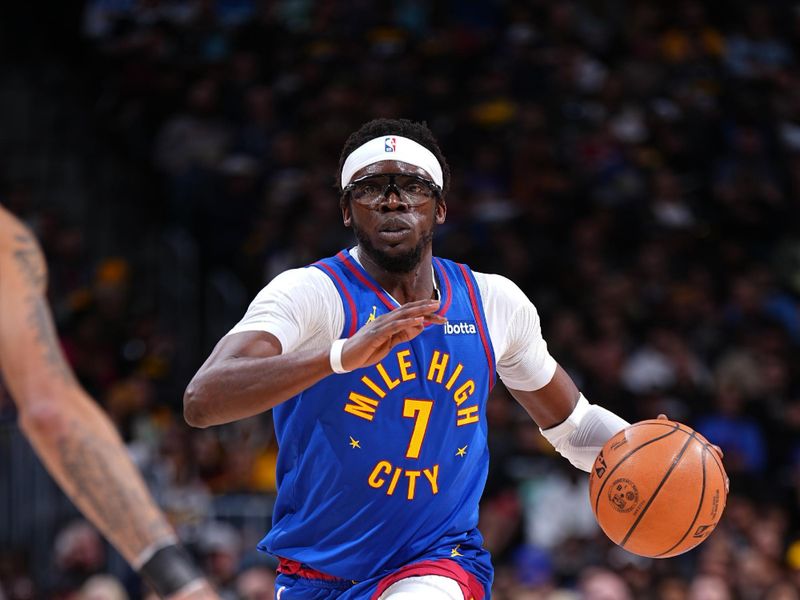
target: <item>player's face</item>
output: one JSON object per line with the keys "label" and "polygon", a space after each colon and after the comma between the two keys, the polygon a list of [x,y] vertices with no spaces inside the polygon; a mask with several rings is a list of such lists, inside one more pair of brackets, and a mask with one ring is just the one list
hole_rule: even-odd
{"label": "player's face", "polygon": [[354,181],[375,176],[375,181],[384,184],[389,174],[396,175],[384,196],[373,202],[361,198],[345,197],[341,207],[345,226],[352,227],[361,248],[380,266],[388,271],[400,273],[412,271],[418,265],[425,254],[430,252],[434,226],[445,222],[446,208],[444,200],[437,194],[428,194],[428,190],[421,190],[411,178],[404,180],[402,176],[414,176],[429,181],[433,180],[424,169],[399,161],[381,161],[358,170],[353,176]]}

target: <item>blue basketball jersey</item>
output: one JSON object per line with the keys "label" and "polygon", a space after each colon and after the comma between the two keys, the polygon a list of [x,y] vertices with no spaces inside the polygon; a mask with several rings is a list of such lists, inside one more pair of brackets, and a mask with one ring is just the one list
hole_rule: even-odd
{"label": "blue basketball jersey", "polygon": [[[279,447],[277,466],[278,493],[271,530],[258,547],[264,551],[299,562],[330,575],[361,582],[421,559],[451,558],[476,575],[488,587],[491,581],[491,564],[476,528],[479,502],[488,471],[486,400],[495,380],[495,362],[478,289],[473,274],[466,266],[434,257],[433,263],[441,295],[440,313],[449,320],[446,325],[430,325],[413,341],[398,345],[378,364],[345,374],[330,376],[272,410]],[[341,297],[346,317],[341,337],[350,337],[363,325],[398,306],[345,250],[308,268],[319,268],[331,278]]]}

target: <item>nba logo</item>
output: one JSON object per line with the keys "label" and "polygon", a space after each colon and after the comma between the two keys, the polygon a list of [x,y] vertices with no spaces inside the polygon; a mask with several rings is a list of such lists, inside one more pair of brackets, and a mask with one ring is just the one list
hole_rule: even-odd
{"label": "nba logo", "polygon": [[394,137],[388,137],[386,138],[385,139],[385,152],[395,152],[396,148],[396,138]]}

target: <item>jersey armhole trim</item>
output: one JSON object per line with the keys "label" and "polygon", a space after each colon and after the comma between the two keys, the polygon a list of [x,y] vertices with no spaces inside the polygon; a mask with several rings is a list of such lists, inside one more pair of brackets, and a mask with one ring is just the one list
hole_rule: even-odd
{"label": "jersey armhole trim", "polygon": [[475,288],[476,284],[470,272],[466,266],[462,264],[457,264],[464,278],[466,284],[469,297],[476,320],[481,341],[483,345],[488,364],[490,376],[489,385],[489,391],[493,388],[496,380],[495,363],[492,349],[489,342],[480,304],[477,297]]}
{"label": "jersey armhole trim", "polygon": [[346,332],[346,337],[351,337],[355,334],[358,320],[355,302],[340,277],[332,267],[324,262],[319,261],[310,265],[320,269],[324,272],[331,278],[345,304],[349,311],[345,311],[345,323],[342,331],[342,335]]}
{"label": "jersey armhole trim", "polygon": [[444,291],[443,296],[445,300],[444,303],[436,313],[442,316],[445,316],[452,302],[452,296],[451,285],[445,269],[441,262],[438,258],[434,257],[433,261],[437,272],[444,286]]}

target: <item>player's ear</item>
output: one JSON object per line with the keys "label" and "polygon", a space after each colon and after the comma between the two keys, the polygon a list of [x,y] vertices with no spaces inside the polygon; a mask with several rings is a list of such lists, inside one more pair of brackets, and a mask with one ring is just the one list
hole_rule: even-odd
{"label": "player's ear", "polygon": [[342,195],[340,202],[340,209],[342,213],[343,223],[345,227],[351,227],[351,222],[352,216],[350,204],[348,200],[347,195]]}
{"label": "player's ear", "polygon": [[435,212],[435,222],[437,225],[441,225],[445,223],[447,210],[446,203],[444,198],[439,198],[436,203]]}

